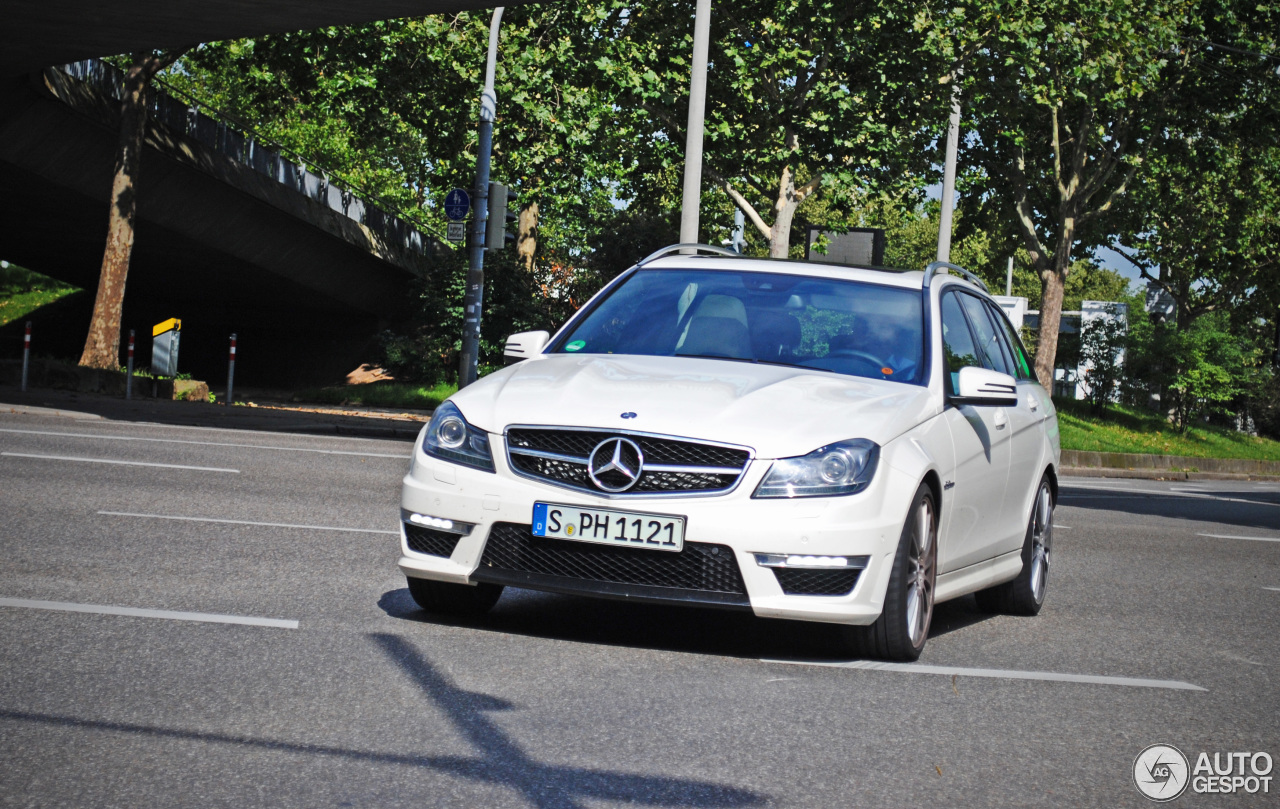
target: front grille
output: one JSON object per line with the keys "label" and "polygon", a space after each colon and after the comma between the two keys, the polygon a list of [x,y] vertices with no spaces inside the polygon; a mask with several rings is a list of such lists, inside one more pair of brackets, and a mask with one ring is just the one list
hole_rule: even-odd
{"label": "front grille", "polygon": [[414,552],[449,558],[461,538],[459,534],[437,530],[405,522],[404,526],[408,548]]}
{"label": "front grille", "polygon": [[528,524],[497,523],[491,529],[477,573],[509,571],[590,582],[630,585],[740,596],[745,604],[746,591],[734,554],[728,546],[687,542],[679,553],[635,548],[618,547],[575,541],[534,537]]}
{"label": "front grille", "polygon": [[821,570],[790,568],[774,568],[775,575],[785,594],[790,595],[809,595],[840,596],[850,594],[856,585],[862,570],[856,569]]}
{"label": "front grille", "polygon": [[[599,494],[603,491],[595,486],[588,476],[588,460],[593,449],[606,439],[618,436],[628,438],[639,446],[644,456],[644,470],[635,484],[621,494],[714,493],[730,490],[736,484],[751,457],[750,452],[745,449],[649,435],[600,431],[535,428],[512,428],[507,431],[508,461],[517,473],[558,485]],[[617,486],[622,481],[610,479],[605,484]]]}

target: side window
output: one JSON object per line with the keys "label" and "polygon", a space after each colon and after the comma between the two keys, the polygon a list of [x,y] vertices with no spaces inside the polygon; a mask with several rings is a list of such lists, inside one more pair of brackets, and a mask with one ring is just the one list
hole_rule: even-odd
{"label": "side window", "polygon": [[959,295],[955,293],[947,293],[942,296],[941,315],[943,342],[947,373],[946,378],[948,393],[953,395],[957,392],[959,371],[964,367],[981,365],[969,326],[959,300]]}
{"label": "side window", "polygon": [[992,318],[997,324],[1004,339],[1002,343],[1009,352],[1016,371],[1016,378],[1022,380],[1030,380],[1034,379],[1026,353],[1019,338],[1008,319],[997,307],[993,307]]}
{"label": "side window", "polygon": [[995,325],[992,321],[983,300],[971,295],[961,295],[960,297],[973,325],[983,366],[989,369],[1013,376],[1015,372],[1011,364],[1011,358],[1007,358],[1002,349]]}

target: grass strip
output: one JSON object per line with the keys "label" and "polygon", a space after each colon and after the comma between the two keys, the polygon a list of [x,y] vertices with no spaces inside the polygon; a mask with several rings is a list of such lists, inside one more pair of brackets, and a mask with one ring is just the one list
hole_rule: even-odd
{"label": "grass strip", "polygon": [[1231,458],[1280,461],[1280,442],[1213,425],[1204,424],[1191,427],[1184,433],[1154,413],[1145,413],[1117,406],[1109,406],[1101,416],[1094,414],[1085,403],[1068,400],[1054,400],[1058,410],[1062,449],[1073,450],[1138,454],[1174,455],[1207,458]]}
{"label": "grass strip", "polygon": [[292,399],[297,402],[402,409],[413,409],[432,410],[457,390],[456,385],[444,384],[429,386],[410,383],[376,382],[375,383],[308,389],[294,393]]}

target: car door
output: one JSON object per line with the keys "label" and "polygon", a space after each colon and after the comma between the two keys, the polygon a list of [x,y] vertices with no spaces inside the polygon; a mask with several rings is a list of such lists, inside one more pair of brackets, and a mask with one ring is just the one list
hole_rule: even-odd
{"label": "car door", "polygon": [[996,550],[1003,552],[1018,550],[1022,545],[1033,494],[1037,489],[1042,468],[1044,448],[1043,421],[1050,410],[1045,393],[1035,380],[1020,343],[1003,313],[993,302],[966,296],[966,310],[989,357],[1002,371],[1017,379],[1018,401],[1017,406],[1002,408],[1009,421],[1010,440],[1010,472],[1001,516],[1007,521],[1008,542]]}
{"label": "car door", "polygon": [[[948,404],[943,415],[950,429],[955,457],[955,468],[944,482],[945,542],[939,543],[939,572],[944,573],[963,568],[994,556],[1008,541],[1008,523],[1000,521],[1009,474],[1010,459],[1009,418],[997,407]],[[945,386],[948,397],[956,393],[960,369],[967,366],[986,367],[978,340],[966,314],[962,299],[972,297],[955,290],[946,290],[939,299],[944,353]]]}
{"label": "car door", "polygon": [[1001,308],[988,301],[987,308],[1000,331],[1002,345],[1009,354],[1018,384],[1018,406],[1009,411],[1014,431],[1012,438],[1012,459],[1010,463],[1009,484],[1005,499],[1010,508],[1020,516],[1025,528],[1047,459],[1048,445],[1044,423],[1053,414],[1053,401],[1036,378],[1018,334]]}

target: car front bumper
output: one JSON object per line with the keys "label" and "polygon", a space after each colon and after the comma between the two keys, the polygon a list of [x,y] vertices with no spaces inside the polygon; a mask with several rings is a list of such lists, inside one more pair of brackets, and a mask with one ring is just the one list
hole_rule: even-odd
{"label": "car front bumper", "polygon": [[[745,608],[762,617],[867,625],[880,615],[902,526],[919,481],[909,478],[883,458],[870,486],[859,494],[836,497],[755,500],[751,496],[772,462],[754,459],[735,490],[718,496],[661,496],[601,497],[516,476],[507,465],[502,436],[490,436],[496,472],[477,470],[424,455],[418,440],[408,474],[403,478],[400,569],[408,577],[459,583],[493,582],[531,589],[623,599]],[[516,569],[499,561],[524,554],[526,543],[558,547],[576,560],[581,552],[595,559],[606,554],[605,564],[651,562],[666,571],[678,554],[563,540],[534,540],[529,532],[535,502],[680,516],[686,518],[684,554],[697,554],[723,572],[727,555],[740,574],[743,594],[662,584],[671,582],[665,574],[652,581],[633,575],[597,575],[575,561],[571,570]],[[794,595],[786,593],[773,565],[795,557],[865,557],[865,565],[851,591],[841,595]],[[416,551],[410,547],[405,521],[412,519],[407,530],[414,532]],[[499,541],[510,545],[502,556]],[[496,543],[486,557],[486,543]]]}

